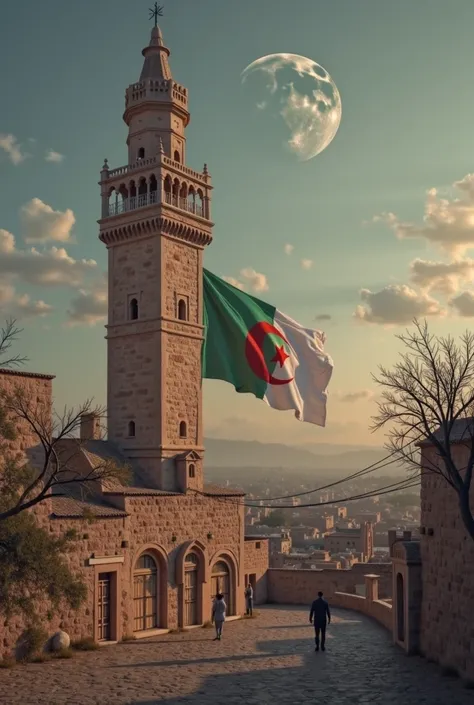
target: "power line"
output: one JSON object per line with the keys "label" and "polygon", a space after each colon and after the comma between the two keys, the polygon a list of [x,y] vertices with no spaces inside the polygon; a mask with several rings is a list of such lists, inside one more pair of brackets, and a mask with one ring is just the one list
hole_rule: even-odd
{"label": "power line", "polygon": [[400,490],[420,484],[418,479],[415,483],[413,477],[381,487],[371,491],[348,497],[342,497],[322,502],[295,505],[270,505],[266,506],[261,504],[257,505],[244,502],[242,504],[247,507],[254,508],[285,509],[305,508],[330,505],[367,498]]}
{"label": "power line", "polygon": [[387,462],[383,462],[394,455],[399,451],[393,451],[392,453],[374,463],[343,478],[328,484],[309,490],[298,493],[274,497],[262,497],[252,498],[252,501],[276,501],[282,499],[289,499],[294,497],[298,497],[322,491],[363,476],[369,474],[392,464],[397,461],[393,460]]}

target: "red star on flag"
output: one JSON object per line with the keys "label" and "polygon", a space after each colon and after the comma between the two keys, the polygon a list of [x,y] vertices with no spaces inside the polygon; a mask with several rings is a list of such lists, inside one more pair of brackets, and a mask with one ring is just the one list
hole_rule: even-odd
{"label": "red star on flag", "polygon": [[271,359],[271,362],[279,363],[280,365],[280,369],[284,365],[286,360],[290,357],[286,352],[283,345],[281,346],[275,346],[276,352],[275,356]]}

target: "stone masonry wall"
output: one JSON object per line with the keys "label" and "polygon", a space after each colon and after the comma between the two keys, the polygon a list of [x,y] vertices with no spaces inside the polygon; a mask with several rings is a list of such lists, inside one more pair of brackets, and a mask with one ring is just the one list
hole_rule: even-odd
{"label": "stone masonry wall", "polygon": [[[101,571],[117,570],[118,623],[115,635],[118,640],[133,633],[133,569],[139,555],[145,550],[156,558],[159,571],[158,585],[165,590],[158,595],[158,611],[163,628],[177,628],[180,605],[184,604],[183,586],[178,583],[180,571],[187,550],[195,550],[202,562],[200,569],[205,582],[202,587],[202,622],[210,620],[211,604],[211,567],[222,555],[234,568],[235,614],[242,614],[244,610],[243,508],[217,498],[180,495],[125,498],[126,517],[89,520],[81,518],[72,519],[50,518],[51,505],[41,505],[35,512],[39,522],[59,536],[71,527],[77,531],[78,539],[75,549],[66,557],[71,569],[82,575],[88,589],[88,600],[75,612],[66,608],[62,609],[49,621],[44,619],[44,627],[51,636],[60,626],[74,639],[97,637],[97,578]],[[0,621],[0,658],[10,655],[27,624],[21,617],[16,616],[9,621]],[[112,557],[111,565],[88,565],[92,555],[97,558]],[[40,614],[46,615],[49,605],[45,602],[37,607]],[[123,556],[123,563],[117,565],[113,560],[118,556]]]}
{"label": "stone masonry wall", "polygon": [[[52,405],[52,377],[46,376],[36,376],[32,374],[23,374],[18,371],[0,370],[0,393],[12,394],[16,389],[24,392],[29,404],[29,408],[36,416],[48,418]],[[28,457],[32,462],[40,461],[40,455],[37,451],[38,447],[38,438],[28,423],[16,417],[15,424],[17,435],[16,439],[12,441],[5,441],[6,449],[6,454],[16,458],[20,461]]]}
{"label": "stone masonry wall", "polygon": [[[422,583],[422,599],[420,643],[423,654],[441,663],[455,668],[461,673],[474,680],[474,623],[473,616],[474,594],[474,542],[463,525],[455,491],[438,475],[431,473],[422,474],[421,499],[421,525],[427,533],[421,535]],[[463,466],[469,449],[456,445],[452,450],[459,468]],[[470,506],[474,509],[474,486],[471,492]],[[424,454],[433,453],[431,449],[423,449]]]}
{"label": "stone masonry wall", "polygon": [[245,576],[254,575],[255,577],[254,604],[262,604],[266,602],[268,597],[268,583],[269,553],[269,539],[251,539],[246,537],[244,544],[244,568]]}
{"label": "stone masonry wall", "polygon": [[268,597],[270,602],[280,604],[300,604],[309,605],[317,596],[318,591],[322,591],[330,603],[337,604],[337,592],[356,594],[356,585],[365,585],[364,575],[374,573],[380,576],[379,585],[379,599],[390,598],[392,594],[392,564],[368,564],[360,563],[347,570],[328,569],[319,571],[315,570],[270,569],[268,573]]}

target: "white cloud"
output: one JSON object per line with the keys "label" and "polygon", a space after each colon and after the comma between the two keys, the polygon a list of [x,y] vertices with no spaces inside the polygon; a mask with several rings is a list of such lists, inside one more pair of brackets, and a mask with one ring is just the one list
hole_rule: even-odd
{"label": "white cloud", "polygon": [[371,390],[367,389],[363,389],[357,391],[345,393],[339,392],[335,395],[339,400],[339,401],[347,403],[353,403],[362,400],[369,400],[373,398],[374,394]]}
{"label": "white cloud", "polygon": [[310,259],[301,259],[301,263],[300,261],[301,267],[302,269],[307,270],[311,269],[313,265],[313,261]]}
{"label": "white cloud", "polygon": [[372,218],[373,222],[385,222],[392,228],[397,236],[402,239],[411,238],[425,239],[430,243],[438,245],[451,254],[461,254],[474,247],[474,174],[468,174],[462,179],[454,183],[453,187],[460,192],[461,197],[443,197],[438,189],[432,188],[426,193],[423,222],[417,225],[411,222],[402,222],[394,213],[386,213]]}
{"label": "white cloud", "polygon": [[443,294],[454,294],[460,287],[461,282],[468,283],[474,279],[474,260],[470,259],[456,260],[449,263],[437,262],[416,259],[410,263],[411,281],[425,291],[437,291]]}
{"label": "white cloud", "polygon": [[105,275],[101,281],[97,282],[95,286],[88,290],[81,289],[76,297],[71,301],[71,307],[68,311],[68,315],[69,319],[68,324],[72,326],[83,324],[93,326],[100,322],[105,321],[107,315],[108,305],[107,276]]}
{"label": "white cloud", "polygon": [[228,276],[224,276],[223,279],[230,284],[235,287],[241,290],[245,290],[245,286],[242,282],[237,279],[233,277]]}
{"label": "white cloud", "polygon": [[442,316],[444,312],[439,303],[425,292],[419,293],[405,285],[388,285],[376,293],[364,288],[360,292],[361,299],[366,304],[357,306],[354,316],[363,321],[380,324],[409,324],[415,317],[436,316]]}
{"label": "white cloud", "polygon": [[83,284],[85,276],[96,272],[97,264],[94,260],[76,260],[69,256],[64,248],[51,247],[50,249],[40,252],[35,248],[21,250],[16,248],[15,239],[13,235],[7,231],[0,229],[0,276],[15,277],[34,285],[55,286],[66,286],[77,287]]}
{"label": "white cloud", "polygon": [[0,149],[4,151],[10,160],[14,165],[18,165],[24,161],[29,155],[25,152],[23,152],[21,145],[13,134],[0,134]]}
{"label": "white cloud", "polygon": [[26,241],[29,242],[44,242],[49,240],[65,242],[69,240],[71,235],[71,230],[75,223],[75,217],[73,212],[69,209],[63,212],[59,211],[54,211],[52,207],[37,198],[34,198],[21,208],[20,213]]}
{"label": "white cloud", "polygon": [[474,317],[474,292],[470,291],[465,291],[459,295],[450,299],[449,304],[454,308],[458,315],[465,317]]}
{"label": "white cloud", "polygon": [[245,280],[246,280],[253,291],[258,292],[262,292],[267,291],[269,287],[266,275],[258,272],[254,269],[249,267],[241,270],[239,275]]}
{"label": "white cloud", "polygon": [[287,243],[286,245],[285,243],[284,250],[285,254],[289,256],[290,255],[293,253],[294,249],[294,245]]}
{"label": "white cloud", "polygon": [[51,149],[46,152],[45,159],[45,161],[55,163],[60,163],[64,160],[65,156],[60,153]]}
{"label": "white cloud", "polygon": [[41,300],[32,301],[27,294],[19,295],[15,291],[14,287],[7,283],[0,283],[0,310],[4,315],[19,318],[41,316],[46,315],[52,311],[52,307]]}

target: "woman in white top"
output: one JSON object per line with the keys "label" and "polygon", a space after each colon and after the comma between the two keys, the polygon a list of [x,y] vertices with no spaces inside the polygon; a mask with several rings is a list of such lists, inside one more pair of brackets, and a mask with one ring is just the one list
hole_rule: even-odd
{"label": "woman in white top", "polygon": [[222,635],[223,625],[225,621],[226,615],[226,604],[221,593],[218,593],[213,603],[212,614],[212,621],[214,622],[216,631],[216,636],[214,640],[221,640]]}

